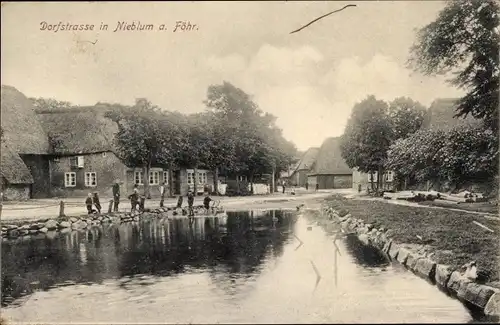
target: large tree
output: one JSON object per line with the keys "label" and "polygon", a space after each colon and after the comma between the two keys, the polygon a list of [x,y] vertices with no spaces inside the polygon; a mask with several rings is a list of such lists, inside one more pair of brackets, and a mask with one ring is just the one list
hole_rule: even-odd
{"label": "large tree", "polygon": [[424,117],[426,113],[426,108],[421,104],[409,98],[400,97],[393,100],[389,105],[388,113],[392,124],[394,140],[404,138],[420,129],[424,120]]}
{"label": "large tree", "polygon": [[393,135],[392,125],[388,113],[388,105],[383,101],[377,100],[372,94],[365,99],[354,106],[350,117],[347,123],[344,134],[341,138],[341,153],[347,164],[351,168],[357,168],[359,171],[372,174],[376,171],[378,172],[377,189],[378,190],[387,156],[387,150],[389,149]]}
{"label": "large tree", "polygon": [[181,123],[183,118],[176,114],[163,111],[158,107],[152,104],[147,100],[143,98],[136,100],[134,107],[115,107],[106,113],[106,116],[118,124],[118,131],[114,138],[118,156],[125,161],[128,166],[141,166],[143,170],[144,196],[150,198],[149,180],[150,169],[154,165],[172,166],[179,159],[177,154],[185,148],[185,129]]}
{"label": "large tree", "polygon": [[446,74],[454,75],[449,81],[453,84],[465,90],[466,94],[458,103],[456,117],[464,117],[470,114],[475,117],[483,119],[487,126],[498,131],[499,81],[499,48],[500,44],[499,23],[499,2],[495,0],[457,0],[447,2],[446,6],[439,14],[436,20],[427,25],[418,32],[417,39],[411,50],[409,62],[414,69],[427,75]]}

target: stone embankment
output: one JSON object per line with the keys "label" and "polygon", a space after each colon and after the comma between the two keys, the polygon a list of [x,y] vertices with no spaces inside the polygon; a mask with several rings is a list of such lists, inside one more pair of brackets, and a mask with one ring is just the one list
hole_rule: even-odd
{"label": "stone embankment", "polygon": [[432,258],[434,254],[428,247],[422,246],[400,244],[394,241],[391,237],[393,230],[382,227],[378,229],[370,224],[365,224],[361,219],[357,219],[346,211],[337,211],[331,207],[324,206],[322,210],[323,221],[338,223],[345,232],[356,234],[360,241],[367,245],[371,245],[377,248],[387,255],[390,260],[398,262],[405,267],[461,301],[482,311],[486,315],[498,319],[500,316],[500,290],[486,285],[477,283],[467,277],[459,270],[454,270],[449,266],[436,263]]}
{"label": "stone embankment", "polygon": [[[67,232],[75,230],[83,230],[88,229],[93,226],[98,226],[104,224],[118,224],[154,218],[168,218],[187,215],[187,210],[168,208],[161,208],[143,212],[126,213],[95,214],[67,217],[60,217],[56,219],[40,219],[36,221],[23,221],[16,223],[2,223],[1,232],[2,238],[5,240],[20,238],[24,238],[28,239],[32,236],[42,236],[54,234],[57,232]],[[212,215],[220,215],[225,212],[221,209],[214,209],[209,213]],[[195,210],[195,215],[206,214],[205,210],[198,206]]]}

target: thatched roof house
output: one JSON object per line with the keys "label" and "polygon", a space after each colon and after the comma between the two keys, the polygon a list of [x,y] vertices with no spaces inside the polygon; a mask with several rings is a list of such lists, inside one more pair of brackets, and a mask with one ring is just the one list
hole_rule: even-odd
{"label": "thatched roof house", "polygon": [[47,134],[44,130],[36,114],[35,114],[33,105],[30,99],[29,99],[14,87],[1,85],[1,125],[3,132],[2,142],[5,142],[10,149],[19,154],[30,154],[41,155],[48,154],[50,149]]}
{"label": "thatched roof house", "polygon": [[447,130],[457,126],[464,125],[478,125],[482,122],[469,115],[465,119],[462,117],[453,117],[456,113],[456,108],[458,99],[454,98],[442,98],[433,101],[427,112],[422,127],[427,129],[430,128],[436,129]]}
{"label": "thatched roof house", "polygon": [[4,143],[2,143],[1,148],[1,175],[8,183],[13,184],[33,184],[33,178],[28,168],[18,154],[12,150]]}
{"label": "thatched roof house", "polygon": [[307,150],[302,157],[297,166],[295,170],[299,171],[300,170],[310,170],[312,167],[316,159],[320,149],[318,148],[312,147]]}
{"label": "thatched roof house", "polygon": [[341,155],[340,144],[340,137],[332,137],[325,140],[320,148],[315,162],[309,175],[345,175],[352,174],[352,169],[348,167]]}
{"label": "thatched roof house", "polygon": [[54,111],[39,112],[38,115],[48,135],[55,154],[63,155],[86,154],[113,151],[113,143],[114,135],[117,131],[117,127],[115,123],[104,117],[105,110],[98,106],[86,107],[71,108]]}

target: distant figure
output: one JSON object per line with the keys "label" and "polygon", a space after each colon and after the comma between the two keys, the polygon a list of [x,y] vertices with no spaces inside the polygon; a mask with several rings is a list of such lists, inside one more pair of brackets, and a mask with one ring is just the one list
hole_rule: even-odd
{"label": "distant figure", "polygon": [[315,188],[317,192],[319,189],[319,183],[316,183],[316,187]]}
{"label": "distant figure", "polygon": [[285,183],[283,180],[282,185],[282,191],[283,195],[285,192],[285,186],[286,188]]}
{"label": "distant figure", "polygon": [[189,216],[194,216],[194,212],[193,208],[194,202],[194,196],[192,192],[190,191],[188,191],[187,198],[188,198],[188,202]]}
{"label": "distant figure", "polygon": [[98,194],[97,192],[94,192],[93,197],[93,203],[96,209],[99,214],[101,213],[101,206]]}
{"label": "distant figure", "polygon": [[307,181],[305,185],[306,190],[307,192],[309,185]]}
{"label": "distant figure", "polygon": [[177,207],[176,205],[177,209],[178,209],[182,208],[183,200],[183,196],[181,195],[179,195],[177,203]]}
{"label": "distant figure", "polygon": [[166,182],[164,182],[160,185],[159,189],[161,197],[160,202],[160,207],[162,207],[164,206],[164,202],[166,186]]}
{"label": "distant figure", "polygon": [[129,198],[131,205],[131,212],[136,211],[136,208],[139,203],[139,198],[138,189],[135,187],[134,186],[133,193],[127,198]]}
{"label": "distant figure", "polygon": [[85,202],[88,213],[88,214],[92,214],[93,212],[93,206],[92,193],[88,193],[88,197],[87,197]]}
{"label": "distant figure", "polygon": [[203,203],[205,210],[206,208],[206,210],[207,215],[210,209],[210,202],[213,200],[209,197],[208,193],[207,196],[204,198]]}
{"label": "distant figure", "polygon": [[115,183],[112,188],[113,194],[113,199],[114,205],[113,210],[114,212],[118,212],[118,208],[120,199],[120,189],[119,180],[116,180]]}

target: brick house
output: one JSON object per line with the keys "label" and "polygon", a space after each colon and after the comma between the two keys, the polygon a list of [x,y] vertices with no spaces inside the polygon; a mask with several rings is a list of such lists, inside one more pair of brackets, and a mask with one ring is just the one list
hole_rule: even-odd
{"label": "brick house", "polygon": [[24,95],[14,87],[1,85],[1,126],[2,130],[1,163],[1,180],[2,192],[6,200],[18,200],[48,197],[51,193],[48,180],[50,176],[49,164],[50,156],[50,147],[46,133],[35,113],[32,102]]}
{"label": "brick house", "polygon": [[340,146],[340,137],[332,137],[325,140],[320,148],[316,159],[308,176],[308,182],[310,187],[315,188],[317,183],[319,189],[351,188],[353,180],[353,173],[352,169],[348,167],[341,155]]}

